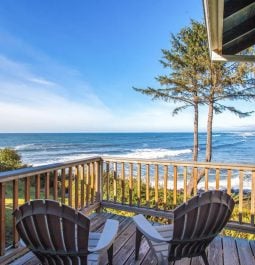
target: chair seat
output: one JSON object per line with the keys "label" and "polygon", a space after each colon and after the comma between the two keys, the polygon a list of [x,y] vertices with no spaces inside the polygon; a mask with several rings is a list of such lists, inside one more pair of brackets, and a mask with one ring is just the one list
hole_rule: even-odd
{"label": "chair seat", "polygon": [[146,238],[153,252],[158,260],[158,264],[168,264],[168,261],[175,261],[184,258],[196,257],[201,256],[205,265],[209,265],[208,259],[206,253],[206,249],[212,240],[224,227],[229,219],[234,208],[234,200],[226,192],[215,190],[213,191],[208,191],[195,196],[174,209],[172,219],[173,225],[154,226],[141,214],[134,216],[133,219],[136,225],[136,236],[135,259],[138,260],[142,236]]}
{"label": "chair seat", "polygon": [[[160,264],[168,264],[168,263],[169,243],[159,243],[152,241],[151,242],[151,246],[153,249],[155,253]],[[172,237],[173,233],[173,225],[157,225],[153,227],[159,232],[162,237],[168,237],[166,238]]]}
{"label": "chair seat", "polygon": [[[101,235],[101,233],[91,232],[90,231],[89,236],[88,247],[96,247]],[[87,258],[88,264],[89,265],[95,265],[99,264],[100,254],[101,253],[91,253],[93,254],[89,254]]]}

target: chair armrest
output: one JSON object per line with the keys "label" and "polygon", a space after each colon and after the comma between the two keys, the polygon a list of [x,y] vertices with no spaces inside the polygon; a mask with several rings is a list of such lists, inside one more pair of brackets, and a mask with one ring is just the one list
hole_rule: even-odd
{"label": "chair armrest", "polygon": [[171,241],[172,238],[171,237],[167,238],[161,236],[159,232],[154,228],[143,215],[140,214],[135,216],[134,215],[133,219],[135,223],[138,230],[146,237],[150,240],[153,241],[160,243],[161,242],[167,242]]}
{"label": "chair armrest", "polygon": [[113,243],[117,234],[119,226],[119,222],[116,220],[107,219],[105,224],[104,227],[103,231],[97,244],[94,248],[88,248],[88,251],[91,252],[100,252],[104,250],[109,248]]}

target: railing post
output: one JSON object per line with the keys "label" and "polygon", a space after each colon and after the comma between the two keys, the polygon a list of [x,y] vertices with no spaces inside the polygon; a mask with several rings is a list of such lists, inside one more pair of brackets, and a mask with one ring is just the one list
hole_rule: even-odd
{"label": "railing post", "polygon": [[0,183],[0,254],[1,256],[5,254],[5,213],[6,215],[5,208],[5,183]]}
{"label": "railing post", "polygon": [[79,188],[80,184],[79,186],[80,178],[80,169],[79,165],[75,167],[75,174],[74,178],[75,184],[75,209],[78,209],[79,207]]}
{"label": "railing post", "polygon": [[184,187],[183,194],[183,202],[186,202],[187,200],[187,166],[185,166],[183,170],[183,183]]}
{"label": "railing post", "polygon": [[25,202],[29,201],[30,199],[30,177],[26,177],[24,180],[24,194]]}
{"label": "railing post", "polygon": [[[16,180],[13,180],[13,212],[18,206],[18,179],[14,179]],[[18,233],[16,229],[16,219],[13,215],[13,247],[18,247],[18,242],[19,238]]]}
{"label": "railing post", "polygon": [[50,172],[47,172],[45,178],[45,199],[49,199],[50,187],[49,188],[50,184]]}
{"label": "railing post", "polygon": [[58,170],[55,170],[54,172],[54,176],[53,191],[53,199],[56,200],[58,199]]}
{"label": "railing post", "polygon": [[65,199],[66,187],[65,172],[65,168],[64,167],[61,171],[61,202],[64,203],[65,203]]}
{"label": "railing post", "polygon": [[101,205],[103,190],[103,184],[102,186],[103,180],[103,160],[100,159],[100,161],[97,161],[96,164],[96,202],[98,202],[100,203],[100,207],[96,209],[96,212],[99,213],[101,212]]}
{"label": "railing post", "polygon": [[[68,172],[68,205],[72,207],[72,167],[69,167]],[[63,186],[63,183],[62,184]]]}
{"label": "railing post", "polygon": [[116,203],[117,199],[117,164],[115,161],[113,165],[114,166],[113,173],[113,192],[114,194],[113,193],[114,199],[114,203]]}
{"label": "railing post", "polygon": [[178,176],[177,166],[174,166],[173,169],[173,202],[174,208],[177,204],[177,176],[178,178],[177,174]]}
{"label": "railing post", "polygon": [[38,174],[36,175],[35,188],[35,197],[36,199],[40,199],[40,174]]}
{"label": "railing post", "polygon": [[251,194],[251,225],[254,226],[254,222],[255,206],[255,171],[252,171],[252,177],[251,175],[252,179]]}
{"label": "railing post", "polygon": [[80,207],[83,208],[85,204],[85,165],[83,165],[85,164],[81,165],[81,192],[80,197],[81,203]]}

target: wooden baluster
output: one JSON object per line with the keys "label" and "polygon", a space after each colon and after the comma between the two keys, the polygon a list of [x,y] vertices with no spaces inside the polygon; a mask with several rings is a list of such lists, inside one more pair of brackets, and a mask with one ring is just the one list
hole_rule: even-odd
{"label": "wooden baluster", "polygon": [[81,208],[83,208],[85,204],[85,167],[84,163],[81,167]]}
{"label": "wooden baluster", "polygon": [[209,178],[209,173],[208,175],[209,171],[208,173],[208,168],[205,168],[205,191],[208,191],[209,186],[208,188]]}
{"label": "wooden baluster", "polygon": [[49,193],[50,179],[50,172],[48,172],[46,173],[45,182],[45,199],[48,199],[49,197],[49,195],[50,191]]}
{"label": "wooden baluster", "polygon": [[252,176],[251,174],[252,179],[251,194],[251,225],[254,226],[254,222],[255,208],[255,171],[252,171]]}
{"label": "wooden baluster", "polygon": [[137,170],[137,194],[138,200],[137,204],[139,208],[141,204],[141,165],[139,162]]}
{"label": "wooden baluster", "polygon": [[106,162],[106,200],[109,201],[110,187],[110,181],[109,170],[110,172],[109,168],[110,168],[109,162]]}
{"label": "wooden baluster", "polygon": [[174,166],[173,171],[174,169],[173,174],[174,172],[173,179],[173,205],[176,206],[177,202],[177,174],[178,176],[177,170],[177,166]]}
{"label": "wooden baluster", "polygon": [[193,169],[193,173],[194,183],[193,188],[194,190],[193,189],[194,196],[197,195],[197,183],[198,169],[199,168],[195,167]]}
{"label": "wooden baluster", "polygon": [[5,202],[5,183],[0,183],[0,254],[1,256],[5,254],[5,221],[6,217]]}
{"label": "wooden baluster", "polygon": [[122,176],[121,183],[121,188],[122,192],[121,199],[123,205],[125,202],[125,166],[124,162],[122,162],[121,167],[121,178]]}
{"label": "wooden baluster", "polygon": [[[103,198],[103,185],[104,185],[103,181],[104,173],[103,168],[104,170],[103,165],[103,161],[101,160],[97,162],[98,166],[98,187],[99,197],[99,201],[102,202]],[[102,209],[100,205],[100,209],[99,207],[100,211]]]}
{"label": "wooden baluster", "polygon": [[158,208],[158,184],[159,180],[158,171],[158,165],[155,165],[155,169],[154,167],[155,173],[155,177],[154,175],[155,179],[155,206],[157,210]]}
{"label": "wooden baluster", "polygon": [[24,194],[25,202],[29,201],[30,199],[30,177],[26,177],[24,180]]}
{"label": "wooden baluster", "polygon": [[[16,180],[13,180],[13,212],[18,206],[18,179],[14,179]],[[16,229],[16,219],[13,215],[13,230],[12,228],[13,232],[13,247],[16,248],[18,247],[19,237],[18,233]]]}
{"label": "wooden baluster", "polygon": [[146,164],[146,206],[149,207],[150,207],[150,165],[148,164]]}
{"label": "wooden baluster", "polygon": [[241,225],[242,221],[243,205],[243,183],[244,171],[242,170],[240,170],[239,175],[239,222]]}
{"label": "wooden baluster", "polygon": [[53,188],[53,198],[54,200],[58,200],[58,170],[55,170],[54,173]]}
{"label": "wooden baluster", "polygon": [[216,190],[219,190],[219,186],[220,176],[220,170],[218,167],[216,170]]}
{"label": "wooden baluster", "polygon": [[133,194],[133,165],[131,162],[129,165],[129,205],[132,206]]}
{"label": "wooden baluster", "polygon": [[96,202],[100,202],[101,201],[100,186],[100,162],[98,161],[96,162],[95,163],[95,186],[96,198]]}
{"label": "wooden baluster", "polygon": [[164,165],[164,210],[166,210],[167,206],[167,189],[168,173],[168,166],[166,165]]}
{"label": "wooden baluster", "polygon": [[90,205],[89,204],[90,190],[90,182],[91,184],[90,179],[90,165],[88,162],[86,165],[86,206]]}
{"label": "wooden baluster", "polygon": [[183,169],[183,175],[184,187],[183,202],[186,202],[187,200],[187,167],[186,165]]}
{"label": "wooden baluster", "polygon": [[233,170],[229,169],[227,171],[227,192],[230,196],[231,194],[231,179],[232,171]]}
{"label": "wooden baluster", "polygon": [[73,202],[72,197],[72,184],[73,180],[72,182],[73,175],[73,171],[72,167],[69,167],[68,174],[68,202],[69,206],[73,207],[72,206],[72,200]]}
{"label": "wooden baluster", "polygon": [[65,169],[64,167],[61,171],[61,202],[64,203],[65,203],[66,187],[66,178],[65,174],[66,175]]}
{"label": "wooden baluster", "polygon": [[90,165],[91,169],[90,173],[91,171],[90,179],[91,177],[91,202],[93,205],[95,198],[95,175],[94,164],[93,161]]}
{"label": "wooden baluster", "polygon": [[114,199],[114,203],[116,203],[117,199],[117,164],[115,161],[113,165],[114,166],[113,171],[113,179],[114,177],[113,182],[113,191]]}
{"label": "wooden baluster", "polygon": [[75,209],[78,209],[79,207],[79,189],[80,173],[80,168],[81,167],[77,166],[75,168]]}
{"label": "wooden baluster", "polygon": [[35,197],[36,199],[40,199],[40,194],[41,190],[40,192],[41,186],[40,188],[41,184],[40,179],[40,174],[37,174],[36,177],[35,184],[36,182],[35,187]]}

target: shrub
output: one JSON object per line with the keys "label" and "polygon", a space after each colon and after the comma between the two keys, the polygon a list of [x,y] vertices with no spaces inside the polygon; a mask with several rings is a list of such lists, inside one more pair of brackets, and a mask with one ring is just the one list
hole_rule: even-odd
{"label": "shrub", "polygon": [[22,164],[21,157],[16,150],[9,148],[5,148],[0,150],[0,171],[5,171],[17,169],[26,166]]}

